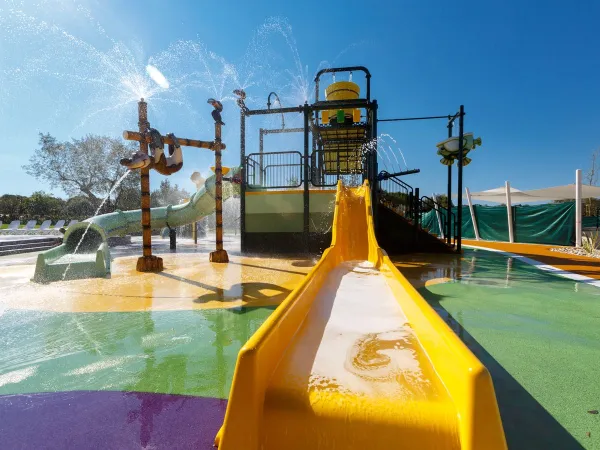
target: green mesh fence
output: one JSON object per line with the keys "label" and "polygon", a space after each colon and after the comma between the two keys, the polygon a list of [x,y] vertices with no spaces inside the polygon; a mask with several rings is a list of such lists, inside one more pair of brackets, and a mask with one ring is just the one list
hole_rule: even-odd
{"label": "green mesh fence", "polygon": [[499,241],[509,241],[509,233],[506,206],[490,206],[474,205],[475,216],[477,221],[480,238],[484,240]]}
{"label": "green mesh fence", "polygon": [[[513,206],[513,228],[515,236],[515,242],[552,244],[561,245],[572,245],[575,238],[575,202],[556,204]],[[490,206],[474,205],[474,211],[481,239],[496,241],[509,241],[509,235],[506,206]],[[471,239],[475,238],[474,230],[468,206],[463,206],[462,217],[462,238]],[[423,227],[436,234],[440,235],[437,214],[433,210],[423,214],[422,219]],[[596,227],[596,217],[583,218],[583,227]],[[445,224],[446,211],[440,211],[443,224]],[[452,208],[453,212],[456,217],[456,208]]]}
{"label": "green mesh fence", "polygon": [[539,243],[550,244],[571,245],[575,239],[575,202],[566,202],[568,203],[538,205],[534,206],[526,205],[513,208],[513,214],[515,238],[515,242]]}
{"label": "green mesh fence", "polygon": [[[462,213],[462,237],[468,239],[474,239],[475,237],[472,221],[468,207],[464,205]],[[435,211],[432,210],[422,215],[422,226],[434,234],[441,235],[439,228],[439,223]],[[440,215],[440,219],[444,228],[444,236],[446,229],[446,223],[447,212],[444,208],[439,211]],[[452,222],[452,230],[454,230],[454,221],[457,220],[457,209],[455,206],[452,210],[451,218]]]}
{"label": "green mesh fence", "polygon": [[596,229],[600,227],[600,217],[596,216],[593,216],[589,217],[583,217],[582,220],[582,224],[583,228],[594,228]]}

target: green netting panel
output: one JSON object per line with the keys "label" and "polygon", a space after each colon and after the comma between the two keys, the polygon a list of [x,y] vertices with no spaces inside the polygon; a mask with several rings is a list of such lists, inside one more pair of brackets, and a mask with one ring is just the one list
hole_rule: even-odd
{"label": "green netting panel", "polygon": [[568,202],[566,203],[538,205],[534,206],[527,205],[514,207],[513,214],[515,238],[515,242],[552,244],[565,245],[572,245],[575,239],[575,202]]}
{"label": "green netting panel", "polygon": [[440,234],[439,226],[436,213],[432,210],[427,212],[422,215],[422,227],[428,230],[434,234]]}
{"label": "green netting panel", "polygon": [[592,216],[590,217],[583,217],[582,220],[582,224],[583,228],[598,228],[600,225],[600,218],[596,216]]}
{"label": "green netting panel", "polygon": [[[574,224],[575,216],[575,202],[530,206],[513,206],[513,227],[515,235],[515,242],[566,245],[571,245],[574,241],[575,228]],[[509,235],[506,206],[491,206],[473,205],[481,239],[495,241],[509,242]],[[462,217],[462,237],[466,239],[474,239],[475,235],[470,213],[468,206],[463,206]],[[435,210],[422,214],[422,226],[434,234],[441,235]],[[583,227],[596,227],[597,217],[583,218]],[[441,221],[445,229],[447,211],[440,210]],[[453,208],[452,220],[456,219],[457,209]]]}
{"label": "green netting panel", "polygon": [[499,241],[509,241],[509,234],[507,218],[507,211],[506,206],[490,206],[474,205],[475,214],[479,232],[480,238],[484,240]]}
{"label": "green netting panel", "polygon": [[[463,206],[462,215],[462,237],[466,239],[474,239],[475,235],[472,223],[470,212],[468,206]],[[439,235],[441,235],[439,228],[439,223],[435,211],[432,210],[422,215],[422,226],[427,229],[432,233]],[[442,226],[444,227],[444,236],[446,229],[446,221],[447,211],[442,209],[440,212],[440,218],[442,222]],[[451,216],[453,221],[457,219],[457,209],[456,207],[452,209],[453,216]],[[452,233],[454,233],[454,223],[452,223]]]}
{"label": "green netting panel", "polygon": [[[462,206],[462,223],[461,234],[462,238],[467,239],[475,239],[475,235],[471,217],[470,210],[468,206]],[[455,215],[457,215],[456,208],[452,208]]]}

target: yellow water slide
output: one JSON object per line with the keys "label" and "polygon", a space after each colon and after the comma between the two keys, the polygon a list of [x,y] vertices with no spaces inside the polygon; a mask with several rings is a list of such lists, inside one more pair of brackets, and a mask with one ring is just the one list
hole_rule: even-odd
{"label": "yellow water slide", "polygon": [[224,424],[215,441],[221,450],[366,449],[505,449],[506,445],[491,378],[485,368],[394,266],[375,240],[369,185],[350,189],[338,184],[332,243],[316,266],[243,347],[239,353]]}

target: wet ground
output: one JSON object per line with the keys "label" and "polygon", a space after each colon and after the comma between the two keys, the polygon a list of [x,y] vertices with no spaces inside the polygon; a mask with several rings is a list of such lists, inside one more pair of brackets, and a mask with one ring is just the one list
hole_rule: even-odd
{"label": "wet ground", "polygon": [[[30,284],[36,253],[0,258],[0,448],[38,449],[91,448],[211,448],[214,436],[222,422],[238,350],[304,276],[315,262],[303,257],[287,259],[241,257],[235,236],[226,239],[231,261],[227,266],[208,263],[208,253],[215,245],[208,238],[195,245],[189,240],[179,240],[177,253],[169,252],[167,240],[154,239],[155,251],[164,257],[165,272],[158,274],[139,274],[134,270],[140,243],[113,249],[113,273],[110,279],[76,280],[43,285]],[[600,359],[600,291],[596,286],[561,278],[504,255],[480,250],[466,250],[462,258],[450,255],[416,255],[402,257],[401,270],[491,372],[510,449],[600,448],[600,416],[587,412],[600,409],[600,383],[596,382]]]}
{"label": "wet ground", "polygon": [[[222,423],[238,351],[274,309],[303,278],[313,264],[305,258],[289,259],[240,257],[235,238],[226,241],[231,261],[228,265],[209,264],[207,251],[215,247],[208,241],[196,246],[190,241],[179,241],[178,253],[163,253],[165,271],[159,274],[140,274],[135,271],[138,245],[114,249],[113,273],[110,279],[77,280],[40,285],[28,281],[33,273],[35,255],[17,255],[0,261],[0,448],[54,449],[109,448],[211,448],[214,437]],[[164,243],[156,239],[157,249],[169,252]]]}
{"label": "wet ground", "polygon": [[418,288],[421,293],[491,372],[510,449],[557,449],[600,448],[600,415],[592,413],[600,409],[600,384],[597,380],[600,366],[600,288],[591,285],[562,278],[510,257],[482,250],[466,250],[463,257],[449,255],[412,255],[396,265]]}

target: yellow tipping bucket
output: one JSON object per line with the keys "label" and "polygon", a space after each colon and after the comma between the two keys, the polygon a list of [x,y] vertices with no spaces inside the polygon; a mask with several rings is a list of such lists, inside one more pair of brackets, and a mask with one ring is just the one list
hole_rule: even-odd
{"label": "yellow tipping bucket", "polygon": [[[230,169],[229,167],[222,166],[222,175],[225,176],[229,173]],[[212,166],[210,168],[212,172],[215,172],[215,168],[216,167]]]}
{"label": "yellow tipping bucket", "polygon": [[[360,95],[360,88],[356,83],[349,81],[341,81],[330,84],[325,90],[325,97],[327,101],[348,100],[358,99]],[[360,121],[360,109],[344,109],[344,116],[347,120],[349,118],[354,122]],[[322,112],[321,120],[324,124],[328,124],[332,118],[336,118],[337,114],[337,110],[326,110]]]}

